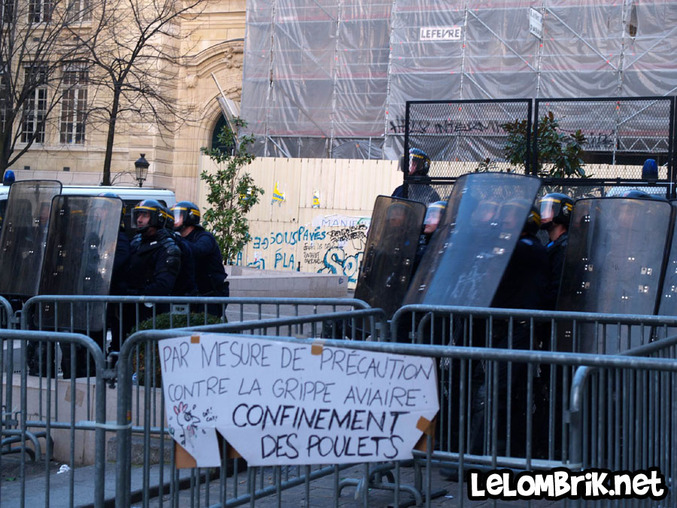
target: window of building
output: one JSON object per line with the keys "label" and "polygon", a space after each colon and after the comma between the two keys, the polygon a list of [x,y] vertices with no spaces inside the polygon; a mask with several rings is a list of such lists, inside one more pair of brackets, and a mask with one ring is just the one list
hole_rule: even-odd
{"label": "window of building", "polygon": [[0,21],[4,24],[9,24],[13,22],[14,14],[14,4],[15,0],[0,0]]}
{"label": "window of building", "polygon": [[222,131],[222,129],[228,125],[226,120],[223,115],[219,115],[219,118],[212,132],[211,147],[213,149],[219,149],[226,152],[231,152],[235,148],[234,144],[228,145],[222,143],[219,139],[219,135]]}
{"label": "window of building", "polygon": [[22,117],[22,121],[21,142],[27,143],[32,141],[38,143],[44,143],[45,139],[45,118],[47,110],[47,70],[45,65],[35,66],[28,65],[25,69],[25,78],[27,85],[32,91],[24,107]]}
{"label": "window of building", "polygon": [[69,23],[79,23],[89,21],[91,20],[91,11],[90,0],[69,0],[67,10],[68,14],[67,18]]}
{"label": "window of building", "polygon": [[65,144],[83,144],[85,141],[85,129],[86,123],[88,71],[84,63],[76,62],[78,63],[69,63],[64,69],[60,124],[60,143]]}
{"label": "window of building", "polygon": [[53,7],[53,0],[29,0],[29,8],[28,12],[29,16],[29,22],[34,23],[46,23],[50,21]]}

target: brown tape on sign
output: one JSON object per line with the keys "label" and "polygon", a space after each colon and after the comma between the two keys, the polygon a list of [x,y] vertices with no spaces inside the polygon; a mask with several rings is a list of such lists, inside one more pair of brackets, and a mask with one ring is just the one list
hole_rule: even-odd
{"label": "brown tape on sign", "polygon": [[312,344],[311,349],[311,355],[321,355],[323,350],[323,341],[316,341]]}
{"label": "brown tape on sign", "polygon": [[197,465],[196,461],[191,454],[186,451],[182,446],[175,442],[175,461],[177,469],[182,469],[195,468]]}
{"label": "brown tape on sign", "polygon": [[200,342],[200,336],[196,335],[195,336],[191,336],[191,343],[194,344],[199,344]]}
{"label": "brown tape on sign", "polygon": [[437,416],[435,416],[431,422],[424,417],[420,417],[417,423],[416,428],[424,433],[414,447],[417,451],[427,452],[427,438],[429,434],[432,439],[433,447],[435,440],[435,427]]}
{"label": "brown tape on sign", "polygon": [[424,417],[422,415],[417,422],[416,428],[421,431],[425,434],[429,434],[429,431],[431,422]]}

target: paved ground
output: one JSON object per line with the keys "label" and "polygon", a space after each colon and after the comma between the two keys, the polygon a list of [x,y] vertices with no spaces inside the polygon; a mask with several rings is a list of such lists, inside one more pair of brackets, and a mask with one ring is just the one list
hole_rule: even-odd
{"label": "paved ground", "polygon": [[[132,507],[191,506],[214,506],[220,503],[221,495],[230,502],[239,497],[243,506],[251,505],[247,495],[247,486],[253,479],[258,489],[273,485],[273,467],[242,472],[222,484],[217,471],[210,471],[212,478],[206,482],[203,475],[199,486],[189,470],[176,471],[167,466],[162,470],[159,465],[151,468],[147,481],[153,494],[144,501],[141,495],[144,479],[142,467],[135,466],[132,471]],[[59,463],[25,464],[26,481],[22,483],[18,457],[3,455],[0,464],[1,483],[0,507],[20,507],[22,496],[26,507],[34,508],[48,505],[55,508],[92,505],[94,498],[94,465],[66,471]],[[255,500],[253,507],[307,507],[328,508],[333,506],[348,507],[365,507],[363,490],[357,486],[365,470],[364,466],[355,466],[314,480],[307,485],[303,483],[278,493],[270,486],[271,495]],[[430,477],[432,497],[429,506],[451,508],[462,506],[480,507],[491,506],[518,508],[527,506],[527,502],[468,501],[461,484],[442,480],[437,466],[433,466]],[[401,467],[400,472],[400,484],[404,487],[400,494],[399,506],[415,506],[415,467]],[[373,485],[366,493],[367,507],[395,507],[394,490]],[[107,463],[105,486],[107,506],[115,506],[115,463]],[[174,473],[181,484],[181,491],[159,496],[159,484],[164,483],[169,493],[168,481]],[[298,468],[279,468],[283,480],[291,480],[298,476]],[[537,501],[530,504],[538,508],[560,506],[559,502]],[[339,483],[345,483],[336,505],[334,496]],[[383,483],[389,483],[388,478],[383,477]],[[421,478],[425,485],[425,473]]]}

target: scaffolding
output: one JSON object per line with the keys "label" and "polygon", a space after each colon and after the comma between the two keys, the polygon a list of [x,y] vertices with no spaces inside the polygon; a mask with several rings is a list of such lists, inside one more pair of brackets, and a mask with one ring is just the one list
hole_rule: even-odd
{"label": "scaffolding", "polygon": [[[258,156],[398,159],[404,147],[406,102],[419,100],[580,98],[670,96],[677,90],[677,71],[672,62],[677,39],[677,3],[664,0],[571,1],[553,0],[473,0],[431,2],[424,0],[252,0],[248,2],[243,80],[242,115],[257,140],[255,149]],[[589,125],[589,130],[599,136],[599,125]]]}

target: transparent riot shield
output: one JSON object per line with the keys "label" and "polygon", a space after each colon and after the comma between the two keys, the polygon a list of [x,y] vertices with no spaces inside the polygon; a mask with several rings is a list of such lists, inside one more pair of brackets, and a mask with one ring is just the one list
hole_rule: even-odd
{"label": "transparent riot shield", "polygon": [[[677,219],[673,223],[672,240],[667,258],[665,272],[660,299],[658,313],[660,315],[673,316],[677,316],[677,235],[674,229],[677,228]],[[660,338],[673,335],[677,333],[677,329],[672,328],[662,331],[662,336],[657,337]],[[677,215],[677,202],[672,201],[673,215]]]}
{"label": "transparent riot shield", "polygon": [[[40,279],[39,294],[52,295],[107,295],[109,291],[122,208],[122,201],[116,198],[84,196],[58,196],[53,199],[49,231],[46,244],[46,252]],[[47,323],[55,323],[56,327],[77,330],[99,331],[103,328],[105,312],[104,304],[60,305],[56,316],[52,304],[46,304],[43,308],[43,320]]]}
{"label": "transparent riot shield", "polygon": [[431,240],[404,299],[404,304],[458,305],[482,307],[489,307],[521,232],[540,186],[539,178],[507,173],[475,173],[461,176],[454,186],[443,218]]}
{"label": "transparent riot shield", "polygon": [[[576,202],[570,224],[568,244],[557,306],[557,310],[642,315],[655,314],[660,289],[661,275],[671,224],[671,206],[667,201],[613,197],[584,199]],[[637,346],[649,340],[650,330],[639,330],[632,327],[606,327],[602,329],[592,324],[579,326],[571,336],[563,339],[575,341],[567,348],[583,352],[614,354]]]}
{"label": "transparent riot shield", "polygon": [[30,297],[38,294],[41,267],[43,259],[52,199],[61,192],[61,182],[46,180],[27,180],[14,183],[10,189],[6,213],[0,237],[0,295],[7,296]]}
{"label": "transparent riot shield", "polygon": [[373,307],[383,309],[389,318],[399,308],[411,279],[414,259],[426,212],[426,206],[420,202],[383,196],[377,196],[367,238],[364,256],[355,291],[355,298],[364,300]]}

